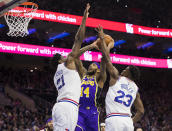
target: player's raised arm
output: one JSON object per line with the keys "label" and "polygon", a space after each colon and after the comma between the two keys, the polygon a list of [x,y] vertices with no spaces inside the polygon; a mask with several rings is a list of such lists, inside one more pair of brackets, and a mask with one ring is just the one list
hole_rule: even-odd
{"label": "player's raised arm", "polygon": [[106,62],[104,57],[101,58],[100,69],[100,74],[99,74],[97,79],[98,83],[98,86],[101,88],[103,88],[105,82],[107,77],[106,72]]}
{"label": "player's raised arm", "polygon": [[75,56],[77,55],[79,50],[81,47],[81,45],[84,39],[85,35],[85,30],[86,26],[85,28],[86,23],[86,19],[88,18],[90,6],[89,3],[88,3],[84,12],[83,19],[82,17],[82,22],[76,34],[74,43],[71,54],[73,57],[77,57]]}
{"label": "player's raised arm", "polygon": [[144,113],[144,107],[140,97],[140,95],[141,94],[137,93],[136,98],[134,102],[134,105],[137,111],[135,115],[132,119],[133,119],[133,123],[135,123],[140,120]]}
{"label": "player's raised arm", "polygon": [[70,67],[74,65],[73,62],[74,64],[75,59],[78,55],[78,53],[81,47],[81,45],[85,36],[85,28],[86,20],[89,14],[89,11],[88,13],[90,6],[88,3],[84,12],[84,15],[82,19],[82,22],[76,34],[74,44],[72,50],[67,57],[67,59],[66,63],[65,63],[67,67]]}
{"label": "player's raised arm", "polygon": [[75,59],[75,64],[77,72],[78,72],[81,79],[82,79],[84,75],[85,75],[87,71],[83,65],[81,60],[78,58]]}
{"label": "player's raised arm", "polygon": [[93,43],[84,47],[80,49],[76,57],[80,57],[81,55],[87,51],[94,49],[98,49],[97,42],[98,41],[94,41]]}
{"label": "player's raised arm", "polygon": [[75,62],[76,68],[81,78],[82,79],[86,72],[86,70],[82,63],[81,59],[80,61],[80,56],[87,51],[93,49],[94,48],[98,48],[97,45],[97,41],[96,41],[91,44],[84,47],[79,50],[79,54],[78,52],[76,59],[75,57]]}
{"label": "player's raised arm", "polygon": [[104,36],[103,29],[100,25],[96,30],[97,31],[101,42],[99,43],[101,43],[99,48],[100,48],[105,61],[107,67],[106,67],[111,77],[114,77],[112,78],[117,79],[119,75],[119,73],[117,69],[115,68],[111,62],[109,52],[110,54],[110,46],[107,47],[105,41]]}

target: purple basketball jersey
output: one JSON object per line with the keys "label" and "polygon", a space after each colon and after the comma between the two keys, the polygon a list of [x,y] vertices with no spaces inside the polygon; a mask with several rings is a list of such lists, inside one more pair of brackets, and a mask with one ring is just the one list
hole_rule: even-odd
{"label": "purple basketball jersey", "polygon": [[96,77],[95,76],[93,77],[84,76],[81,83],[81,93],[79,105],[79,114],[78,119],[77,126],[75,130],[76,131],[98,131],[99,129],[99,113],[96,106],[96,97],[98,89],[98,85],[96,81]]}
{"label": "purple basketball jersey", "polygon": [[96,77],[94,76],[92,77],[84,76],[81,83],[81,91],[80,102],[79,100],[80,107],[88,107],[86,106],[91,107],[96,107],[96,98],[98,87],[98,85],[96,81]]}

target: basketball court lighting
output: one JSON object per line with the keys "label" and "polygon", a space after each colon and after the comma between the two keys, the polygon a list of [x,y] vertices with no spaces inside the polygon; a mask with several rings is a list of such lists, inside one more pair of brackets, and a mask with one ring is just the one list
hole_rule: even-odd
{"label": "basketball court lighting", "polygon": [[168,47],[167,52],[172,52],[172,47],[170,48],[169,49]]}
{"label": "basketball court lighting", "polygon": [[168,53],[172,52],[172,47],[170,48],[168,48],[164,50],[163,51],[164,54],[168,54]]}
{"label": "basketball court lighting", "polygon": [[30,35],[36,32],[36,30],[37,29],[33,28],[28,30],[29,34]]}
{"label": "basketball court lighting", "polygon": [[0,23],[0,28],[2,28],[6,26],[2,24],[1,25]]}
{"label": "basketball court lighting", "polygon": [[92,36],[87,38],[86,38],[82,41],[88,43],[97,39],[97,36]]}
{"label": "basketball court lighting", "polygon": [[61,33],[57,35],[53,36],[48,39],[48,43],[52,43],[55,39],[61,39],[70,35],[70,33],[64,32],[62,33]]}
{"label": "basketball court lighting", "polygon": [[156,43],[150,42],[147,43],[137,47],[137,49],[144,49],[154,45]]}
{"label": "basketball court lighting", "polygon": [[126,40],[119,40],[115,42],[114,43],[114,47],[116,47],[122,44],[126,43]]}

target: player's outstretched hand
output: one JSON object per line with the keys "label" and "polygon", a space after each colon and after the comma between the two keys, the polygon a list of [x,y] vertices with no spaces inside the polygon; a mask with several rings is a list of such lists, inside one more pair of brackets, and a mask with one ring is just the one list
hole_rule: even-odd
{"label": "player's outstretched hand", "polygon": [[99,38],[104,38],[104,34],[105,35],[103,31],[103,27],[100,25],[96,28],[94,29],[97,31]]}
{"label": "player's outstretched hand", "polygon": [[97,45],[99,49],[102,49],[101,45],[100,42],[101,44],[100,39],[104,39],[105,43],[104,43],[106,47],[107,45],[107,50],[110,54],[110,50],[114,47],[114,39],[110,36],[104,33],[103,31],[103,27],[99,25],[97,28],[94,29],[97,31],[99,37],[97,41]]}
{"label": "player's outstretched hand", "polygon": [[88,2],[85,10],[84,14],[84,16],[85,14],[87,19],[89,14],[90,5]]}
{"label": "player's outstretched hand", "polygon": [[95,27],[96,32],[98,33],[98,37],[99,37],[97,40],[97,44],[98,50],[101,50],[101,44],[100,39],[104,39],[105,33],[104,35],[103,28],[100,24],[96,29]]}

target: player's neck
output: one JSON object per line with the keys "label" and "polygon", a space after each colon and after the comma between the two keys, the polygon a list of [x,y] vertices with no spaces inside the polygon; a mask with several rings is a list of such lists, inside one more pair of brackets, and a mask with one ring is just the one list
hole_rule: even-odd
{"label": "player's neck", "polygon": [[96,76],[96,73],[92,72],[91,73],[89,72],[88,71],[86,75],[89,77],[93,77]]}
{"label": "player's neck", "polygon": [[87,75],[87,77],[94,77],[96,75]]}

